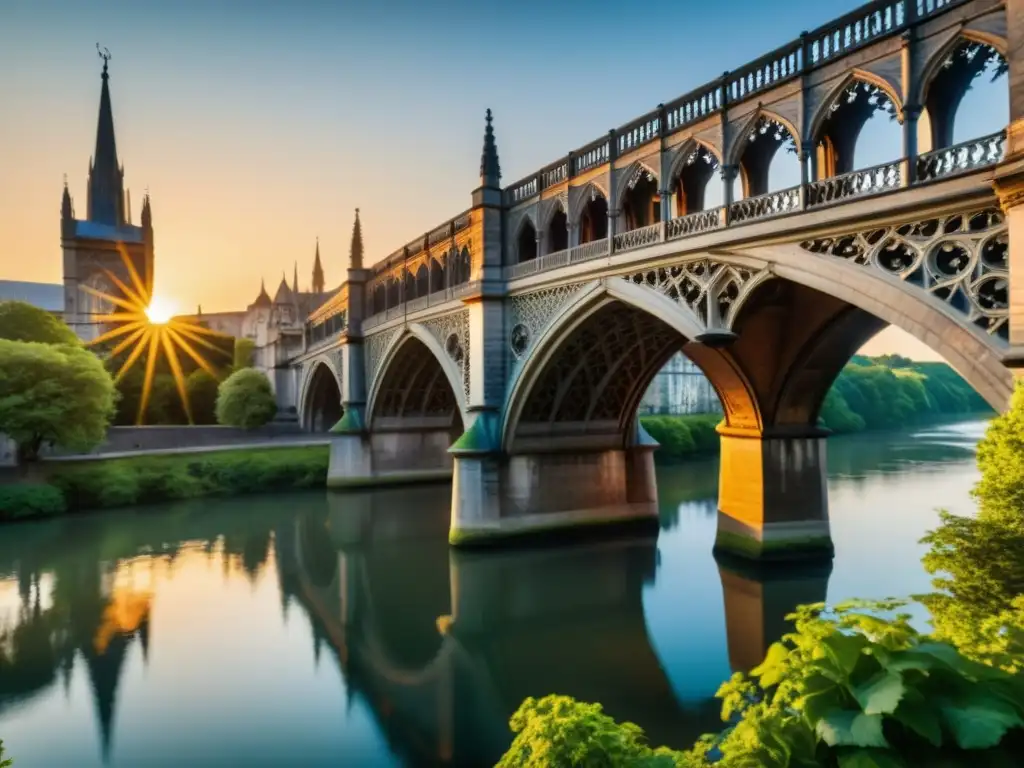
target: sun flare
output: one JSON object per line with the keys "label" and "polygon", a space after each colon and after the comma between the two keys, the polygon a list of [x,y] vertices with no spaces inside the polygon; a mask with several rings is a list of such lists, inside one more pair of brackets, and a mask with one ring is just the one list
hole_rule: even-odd
{"label": "sun flare", "polygon": [[163,325],[169,323],[175,313],[174,308],[170,302],[162,297],[158,296],[153,296],[145,310],[145,313],[150,323],[157,325]]}
{"label": "sun flare", "polygon": [[174,305],[166,299],[153,296],[150,289],[142,280],[123,246],[119,244],[118,250],[129,277],[130,287],[109,270],[102,270],[121,295],[112,295],[84,285],[84,290],[105,300],[115,307],[112,313],[98,317],[99,322],[113,327],[90,342],[90,346],[104,345],[118,339],[108,354],[112,359],[131,349],[115,376],[115,382],[120,381],[145,354],[145,375],[136,422],[142,424],[150,398],[158,357],[163,355],[173,376],[180,399],[190,424],[192,419],[184,375],[178,353],[183,352],[195,362],[197,366],[216,378],[217,372],[197,347],[202,347],[229,358],[230,353],[212,343],[210,339],[228,339],[226,335],[208,329],[192,321],[174,317]]}

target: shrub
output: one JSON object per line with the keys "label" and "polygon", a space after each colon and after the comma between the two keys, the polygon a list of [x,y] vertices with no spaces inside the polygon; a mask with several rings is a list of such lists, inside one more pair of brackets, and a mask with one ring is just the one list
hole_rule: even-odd
{"label": "shrub", "polygon": [[691,457],[718,451],[719,437],[716,429],[723,417],[719,414],[694,414],[679,416],[646,416],[641,418],[642,425],[661,446],[654,455],[659,462],[666,462],[684,460]]}
{"label": "shrub", "polygon": [[276,401],[269,380],[262,372],[250,368],[246,368],[233,373],[219,386],[216,407],[217,420],[220,424],[251,429],[264,425],[272,419],[277,410]]}
{"label": "shrub", "polygon": [[193,423],[203,425],[216,423],[216,407],[219,384],[217,378],[201,368],[197,368],[186,378],[186,387]]}
{"label": "shrub", "polygon": [[0,339],[16,341],[56,344],[80,345],[80,340],[70,327],[51,313],[21,301],[1,301],[0,306]]}
{"label": "shrub", "polygon": [[87,451],[102,441],[114,411],[115,391],[112,380],[99,359],[86,349],[74,346],[0,340],[0,433],[5,433],[18,444],[20,458],[28,460],[36,458],[43,443]]}
{"label": "shrub", "polygon": [[1024,508],[1024,382],[1018,382],[1007,411],[991,420],[984,439],[978,444],[977,459],[982,478],[974,491],[981,504],[983,512],[997,513],[1008,512],[1019,515]]}
{"label": "shrub", "polygon": [[5,759],[4,754],[3,742],[4,741],[0,740],[0,768],[11,768],[13,765],[13,760],[9,759]]}
{"label": "shrub", "polygon": [[245,338],[235,338],[233,356],[233,370],[237,371],[246,368],[251,367],[253,362],[253,354],[255,345],[252,340]]}
{"label": "shrub", "polygon": [[23,517],[45,517],[59,514],[65,511],[66,505],[63,494],[55,486],[39,483],[17,483],[13,484],[0,485],[0,519],[15,519]]}

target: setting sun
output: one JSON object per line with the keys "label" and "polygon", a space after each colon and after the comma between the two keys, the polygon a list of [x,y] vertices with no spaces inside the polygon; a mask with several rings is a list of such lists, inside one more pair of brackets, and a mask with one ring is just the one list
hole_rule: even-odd
{"label": "setting sun", "polygon": [[151,324],[166,324],[171,320],[174,314],[174,309],[170,302],[160,296],[154,296],[144,311]]}

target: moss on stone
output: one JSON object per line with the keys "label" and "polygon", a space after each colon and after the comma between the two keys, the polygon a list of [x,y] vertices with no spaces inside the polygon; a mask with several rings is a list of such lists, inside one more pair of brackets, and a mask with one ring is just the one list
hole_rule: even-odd
{"label": "moss on stone", "polygon": [[719,531],[716,536],[714,550],[756,560],[804,560],[814,556],[829,557],[834,556],[834,546],[829,536],[809,536],[764,541],[732,532]]}
{"label": "moss on stone", "polygon": [[440,469],[436,470],[428,470],[401,472],[394,472],[378,475],[358,477],[327,477],[327,487],[335,490],[379,488],[422,483],[429,483],[450,482],[452,474],[451,469]]}
{"label": "moss on stone", "polygon": [[659,526],[658,519],[653,516],[617,516],[587,519],[559,520],[548,523],[539,519],[536,525],[513,529],[503,528],[464,530],[451,530],[449,534],[449,544],[454,547],[475,548],[490,548],[553,544],[596,537],[617,535],[627,530],[657,532]]}
{"label": "moss on stone", "polygon": [[338,434],[360,434],[366,430],[360,413],[355,409],[346,409],[341,418],[328,432]]}

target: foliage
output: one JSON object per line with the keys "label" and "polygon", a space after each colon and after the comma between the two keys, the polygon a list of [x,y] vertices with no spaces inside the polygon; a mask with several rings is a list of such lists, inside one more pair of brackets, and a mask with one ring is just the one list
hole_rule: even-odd
{"label": "foliage", "polygon": [[264,425],[271,420],[277,411],[276,402],[269,380],[263,373],[250,367],[233,372],[219,387],[216,405],[217,420],[220,424],[251,429]]}
{"label": "foliage", "polygon": [[9,759],[5,759],[4,754],[3,742],[4,741],[0,740],[0,768],[11,768],[13,765],[13,760]]}
{"label": "foliage", "polygon": [[495,768],[558,768],[576,766],[636,766],[640,768],[687,766],[692,764],[687,755],[664,748],[654,749],[647,745],[642,730],[633,723],[617,723],[602,711],[601,705],[580,703],[566,696],[550,695],[538,700],[528,697],[511,718],[510,725],[516,736],[510,748]]}
{"label": "foliage", "polygon": [[977,459],[982,478],[975,489],[975,495],[981,506],[982,513],[1003,515],[1008,513],[1020,516],[1024,506],[1024,382],[1018,382],[1012,397],[1009,409],[1003,414],[992,419],[985,436],[978,446]]}
{"label": "foliage", "polygon": [[692,455],[705,454],[716,451],[718,447],[718,435],[716,429],[723,417],[719,414],[697,414],[685,416],[646,416],[641,418],[642,425],[661,447],[654,455],[660,460],[677,460]]}
{"label": "foliage", "polygon": [[0,339],[16,341],[57,344],[80,345],[80,340],[68,325],[51,313],[27,303],[19,301],[2,301],[0,305]]}
{"label": "foliage", "polygon": [[251,367],[253,363],[253,355],[255,347],[255,343],[251,340],[246,338],[235,338],[234,344],[233,361],[233,370],[236,371],[246,368]]}
{"label": "foliage", "polygon": [[219,384],[219,380],[203,369],[198,368],[186,378],[186,389],[192,414],[193,423],[199,425],[216,424],[216,406]]}
{"label": "foliage", "polygon": [[36,458],[43,443],[87,451],[102,441],[114,410],[115,392],[111,378],[97,357],[83,347],[0,340],[0,432],[7,434],[18,444],[21,457],[27,460]]}
{"label": "foliage", "polygon": [[846,400],[834,387],[827,394],[819,415],[819,423],[836,433],[843,433],[858,432],[864,430],[866,426],[863,417],[851,410]]}
{"label": "foliage", "polygon": [[51,516],[65,512],[66,506],[63,495],[59,490],[50,485],[41,483],[13,483],[9,484],[0,484],[0,520]]}
{"label": "foliage", "polygon": [[101,509],[215,495],[238,495],[292,489],[323,487],[327,481],[328,453],[323,445],[252,450],[234,450],[172,455],[158,455],[56,464],[49,468],[49,485],[60,492],[70,511]]}

